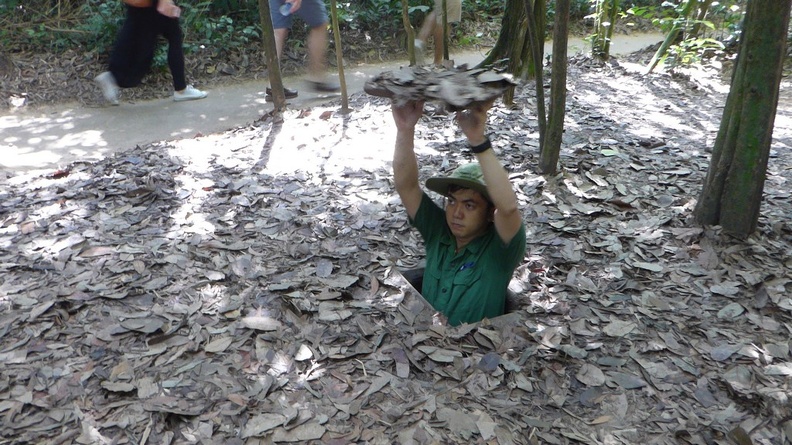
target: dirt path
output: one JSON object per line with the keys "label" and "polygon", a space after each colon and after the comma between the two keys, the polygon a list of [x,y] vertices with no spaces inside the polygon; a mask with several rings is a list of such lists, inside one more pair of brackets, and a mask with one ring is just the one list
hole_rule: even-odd
{"label": "dirt path", "polygon": [[[42,172],[59,168],[79,160],[87,161],[100,159],[109,154],[157,141],[189,139],[197,135],[206,135],[250,124],[272,109],[263,96],[267,80],[256,80],[215,86],[206,100],[186,103],[173,103],[167,95],[161,99],[125,102],[120,107],[107,107],[96,101],[94,105],[70,103],[6,112],[0,116],[0,148],[5,154],[0,160],[0,165],[9,175],[27,171]],[[397,68],[400,63],[360,65],[348,68],[345,73],[349,94],[360,93],[365,80],[385,70]],[[658,42],[663,38],[658,34],[638,34],[616,37],[613,44],[613,54],[626,54]],[[318,106],[332,100],[332,96],[315,94],[304,88],[299,77],[286,78],[286,85],[300,88],[300,97],[289,102],[294,109]],[[484,50],[454,54],[457,64],[468,63],[471,67],[484,58]],[[570,39],[570,55],[585,51],[588,45],[580,38]],[[550,42],[545,47],[549,55],[552,47]]]}

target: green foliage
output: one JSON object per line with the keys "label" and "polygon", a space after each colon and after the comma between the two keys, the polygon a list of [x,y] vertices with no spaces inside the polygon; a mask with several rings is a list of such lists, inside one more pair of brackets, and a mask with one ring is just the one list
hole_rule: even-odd
{"label": "green foliage", "polygon": [[725,45],[716,39],[708,38],[693,38],[684,40],[678,44],[671,46],[666,54],[661,59],[665,66],[672,70],[677,67],[694,65],[700,63],[708,56],[724,49]]}
{"label": "green foliage", "polygon": [[186,53],[190,53],[208,50],[218,54],[240,48],[259,41],[261,35],[257,11],[254,22],[246,22],[247,15],[240,15],[240,19],[236,20],[228,15],[214,15],[210,12],[214,2],[207,1],[191,5],[184,4],[181,21],[185,39],[184,47]]}
{"label": "green foliage", "polygon": [[[401,0],[353,0],[337,2],[339,24],[356,30],[370,31],[379,29],[388,33],[402,29],[402,7]],[[428,2],[416,5],[413,1],[407,12],[412,15],[416,12],[426,13],[431,9]]]}
{"label": "green foliage", "polygon": [[455,38],[459,45],[465,47],[474,46],[480,44],[482,40],[481,37],[481,33],[473,34],[474,35],[468,34],[464,34],[460,33],[455,36]]}
{"label": "green foliage", "polygon": [[675,4],[665,1],[659,6],[652,5],[646,6],[631,7],[627,10],[627,14],[649,20],[657,27],[664,32],[668,32],[681,21],[689,19],[685,16],[681,15],[683,11],[682,4]]}
{"label": "green foliage", "polygon": [[96,0],[90,0],[84,4],[84,12],[85,20],[78,24],[76,28],[78,32],[73,38],[72,43],[76,46],[80,46],[88,48],[101,53],[108,52],[114,41],[120,27],[123,22],[124,12],[124,8],[121,2]]}
{"label": "green foliage", "polygon": [[710,19],[715,26],[715,28],[719,34],[714,37],[728,45],[736,42],[740,37],[743,18],[745,11],[744,1],[733,1],[731,2],[715,2],[710,9],[711,15]]}
{"label": "green foliage", "polygon": [[[591,14],[595,11],[598,0],[570,0],[570,21],[573,22],[581,21],[587,18],[590,18]],[[630,1],[622,0],[620,3],[624,9],[635,7],[651,6],[659,3],[658,0],[634,0]],[[550,0],[547,5],[547,23],[552,23],[555,16],[555,1]]]}
{"label": "green foliage", "polygon": [[679,39],[671,44],[663,55],[658,50],[659,61],[663,61],[666,67],[672,70],[676,67],[700,63],[704,58],[725,48],[726,44],[734,42],[738,39],[744,10],[742,6],[746,0],[714,1],[704,15],[700,9],[701,3],[694,0],[682,0],[677,2],[664,1],[661,5],[633,6],[627,12],[632,15],[650,20],[666,33],[679,33]]}
{"label": "green foliage", "polygon": [[[730,0],[713,2],[708,11],[706,20],[701,21],[686,14],[691,0],[682,0],[677,2],[663,1],[659,6],[651,3],[640,5],[635,5],[627,9],[627,14],[650,20],[660,29],[666,32],[678,26],[688,29],[698,23],[702,24],[711,29],[725,30],[731,34],[739,31],[739,27],[744,13],[744,4],[746,0]],[[721,35],[719,40],[724,40],[725,36]]]}
{"label": "green foliage", "polygon": [[[79,48],[86,52],[105,53],[110,50],[124,18],[124,8],[121,0],[0,0],[0,46],[35,48],[57,52],[69,48]],[[178,2],[183,10],[181,22],[185,35],[185,51],[190,52],[206,50],[220,52],[242,47],[258,40],[261,34],[257,0],[205,0],[197,2],[183,0]],[[341,31],[352,29],[369,35],[374,39],[383,36],[391,36],[403,32],[401,0],[342,0],[337,3]],[[499,18],[503,11],[503,0],[463,1],[463,20],[490,16]],[[410,0],[408,12],[413,25],[418,27],[434,5],[434,0]],[[60,22],[61,13],[68,13],[68,22]],[[166,56],[157,54],[156,64]],[[303,31],[296,26],[295,35]],[[15,26],[2,26],[8,22]]]}
{"label": "green foliage", "polygon": [[476,15],[495,16],[499,16],[503,14],[505,4],[505,0],[478,0],[474,1],[463,1],[463,13],[470,16]]}
{"label": "green foliage", "polygon": [[593,2],[590,0],[572,0],[570,3],[570,20],[581,20],[590,14],[593,9]]}
{"label": "green foliage", "polygon": [[[106,54],[110,51],[124,18],[125,10],[120,0],[0,0],[0,47],[38,49],[56,52],[75,48],[88,53]],[[184,44],[186,53],[207,52],[215,55],[260,43],[261,35],[258,0],[180,0],[179,4],[183,10],[181,22],[185,37]],[[353,30],[376,39],[403,33],[401,0],[341,0],[337,3],[341,32]],[[702,41],[678,42],[668,58],[682,62],[696,60],[686,52],[695,51],[701,54],[714,48],[710,39],[725,41],[736,41],[746,0],[724,0],[714,2],[705,21],[699,23],[708,26]],[[680,23],[689,28],[696,22],[681,16],[680,11],[689,0],[621,0],[621,6],[635,16],[652,20],[663,30]],[[504,0],[464,0],[463,5],[463,21],[479,22],[485,20],[500,22],[505,6]],[[434,5],[434,0],[409,0],[408,12],[413,25],[418,27]],[[593,11],[597,0],[571,0],[571,21],[582,20]],[[481,34],[471,33],[467,27],[453,27],[454,39],[464,46],[480,43]],[[155,57],[155,66],[166,69],[166,49],[163,44]],[[547,24],[552,27],[555,11],[555,0],[547,0]],[[292,39],[292,45],[302,45],[304,39]],[[299,26],[294,31],[296,37],[301,31]]]}

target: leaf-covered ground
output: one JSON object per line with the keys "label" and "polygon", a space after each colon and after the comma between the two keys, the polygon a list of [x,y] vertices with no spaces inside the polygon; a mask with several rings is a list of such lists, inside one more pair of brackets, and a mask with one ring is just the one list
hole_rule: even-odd
{"label": "leaf-covered ground", "polygon": [[[488,121],[497,151],[512,174],[528,230],[528,252],[512,286],[519,308],[503,319],[453,328],[437,324],[395,272],[420,265],[420,241],[409,225],[389,179],[394,130],[387,100],[361,95],[352,98],[353,113],[339,115],[338,105],[288,112],[282,122],[264,121],[225,133],[145,146],[93,163],[79,163],[46,176],[5,175],[0,181],[0,402],[1,444],[262,444],[266,443],[709,444],[783,444],[792,434],[789,405],[792,267],[790,106],[781,100],[758,233],[742,242],[693,223],[691,213],[705,174],[725,95],[720,81],[658,75],[643,77],[622,66],[598,65],[579,57],[571,61],[562,172],[553,178],[536,175],[538,137],[532,84],[518,88],[515,107],[495,106]],[[430,104],[416,132],[422,179],[467,161],[463,141],[450,116]]]}

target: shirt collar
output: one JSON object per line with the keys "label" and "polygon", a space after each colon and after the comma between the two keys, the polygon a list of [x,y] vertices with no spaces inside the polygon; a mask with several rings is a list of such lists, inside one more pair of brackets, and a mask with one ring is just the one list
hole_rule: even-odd
{"label": "shirt collar", "polygon": [[[483,247],[486,243],[493,235],[495,233],[494,224],[490,224],[489,228],[480,236],[474,239],[463,248],[458,254],[463,254],[466,250],[473,254],[477,254]],[[444,232],[445,236],[440,240],[440,244],[444,245],[447,248],[455,248],[456,240],[446,224],[446,229]]]}

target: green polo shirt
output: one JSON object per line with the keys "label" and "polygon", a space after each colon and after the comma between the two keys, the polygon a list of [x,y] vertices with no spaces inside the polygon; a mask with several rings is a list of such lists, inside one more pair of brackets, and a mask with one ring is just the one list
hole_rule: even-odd
{"label": "green polo shirt", "polygon": [[421,292],[423,296],[434,308],[447,316],[449,324],[474,323],[486,318],[492,318],[503,314],[505,309],[506,291],[515,269],[524,258],[526,243],[525,225],[522,225],[509,244],[504,244],[493,226],[483,235],[473,240],[460,252],[456,253],[456,241],[446,222],[445,211],[435,204],[425,192],[414,220],[409,221],[420,233],[424,241],[426,253],[426,264]]}

